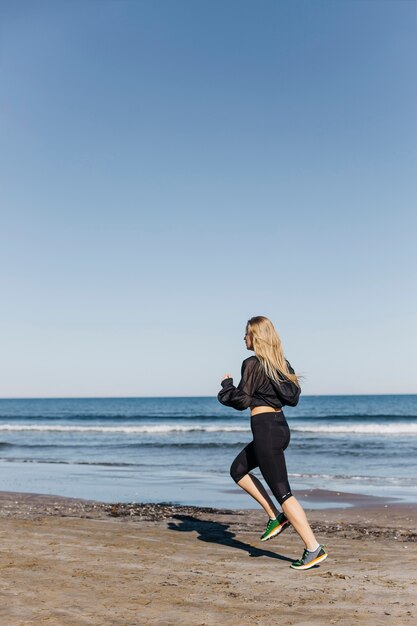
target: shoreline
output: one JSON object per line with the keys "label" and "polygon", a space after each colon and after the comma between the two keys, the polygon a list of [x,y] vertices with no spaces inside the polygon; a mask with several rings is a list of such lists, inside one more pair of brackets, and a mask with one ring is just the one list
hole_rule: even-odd
{"label": "shoreline", "polygon": [[334,624],[342,626],[377,626],[392,624],[412,626],[416,623],[417,574],[415,570],[415,548],[417,540],[417,505],[357,500],[359,506],[307,510],[307,515],[318,540],[325,545],[330,558],[308,572],[298,572],[289,568],[291,561],[301,556],[303,545],[292,527],[273,540],[262,543],[259,538],[267,519],[261,509],[230,510],[162,503],[109,503],[59,496],[0,491],[0,623],[9,625],[112,626],[216,626],[265,626],[282,620],[290,626]]}
{"label": "shoreline", "polygon": [[[296,498],[304,503],[303,508],[312,511],[322,511],[335,508],[341,509],[352,508],[366,508],[379,507],[387,505],[407,505],[417,507],[417,502],[399,497],[371,495],[355,492],[338,491],[320,488],[308,488],[304,489],[293,489],[292,493]],[[79,497],[75,496],[68,496],[56,493],[51,493],[0,490],[0,505],[3,497],[22,496],[25,500],[38,497],[45,499],[51,498],[62,501],[90,503],[104,506],[119,505],[169,505],[173,507],[183,507],[199,510],[215,511],[220,512],[224,510],[232,512],[258,510],[259,506],[247,495],[247,503],[254,502],[254,507],[240,507],[236,506],[226,507],[214,507],[168,500],[154,501],[112,501]],[[233,494],[240,494],[242,489],[232,487],[220,492],[230,494],[233,505]],[[316,505],[321,505],[320,509]],[[309,504],[313,505],[310,509]]]}
{"label": "shoreline", "polygon": [[[118,519],[124,522],[159,522],[183,515],[193,516],[197,519],[207,516],[237,519],[240,531],[249,530],[254,522],[262,526],[265,515],[260,507],[256,509],[230,509],[184,505],[167,502],[154,503],[120,502],[111,503],[54,495],[1,491],[0,496],[0,519],[16,519],[34,521],[49,517],[101,520]],[[305,509],[314,532],[330,536],[341,533],[346,537],[357,539],[365,535],[369,538],[394,537],[397,541],[417,543],[417,504],[387,501],[383,498],[363,496],[359,494],[340,494],[340,498],[344,496],[353,506],[331,508]],[[310,494],[316,497],[325,496],[327,500],[330,495],[322,490],[312,490],[320,493]]]}
{"label": "shoreline", "polygon": [[[40,463],[35,465],[27,462],[10,463],[4,458],[0,462],[1,478],[0,491],[38,493],[105,502],[171,502],[188,506],[241,509],[251,509],[258,505],[226,475],[220,474],[213,477],[185,475],[181,472],[171,474],[167,472],[153,475],[147,467],[143,473],[137,468],[133,471],[128,467],[114,467],[73,465]],[[305,509],[315,508],[319,509],[352,507],[377,505],[381,503],[417,503],[417,486],[401,487],[359,484],[355,481],[294,480],[290,479],[292,491]]]}

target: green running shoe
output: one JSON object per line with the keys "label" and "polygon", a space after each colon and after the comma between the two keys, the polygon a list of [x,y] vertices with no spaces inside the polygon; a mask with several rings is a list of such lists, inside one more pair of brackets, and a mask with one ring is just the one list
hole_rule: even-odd
{"label": "green running shoe", "polygon": [[261,541],[266,541],[278,535],[290,525],[289,521],[283,513],[280,513],[275,520],[269,520],[265,531],[261,537]]}
{"label": "green running shoe", "polygon": [[304,551],[301,559],[294,561],[290,566],[291,568],[301,570],[306,570],[311,568],[315,566],[326,559],[328,555],[324,548],[324,546],[320,544],[318,548],[313,552],[309,552],[306,548]]}

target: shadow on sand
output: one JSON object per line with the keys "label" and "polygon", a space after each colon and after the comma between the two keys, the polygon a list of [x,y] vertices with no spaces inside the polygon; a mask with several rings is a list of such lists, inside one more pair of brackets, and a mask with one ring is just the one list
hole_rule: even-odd
{"label": "shadow on sand", "polygon": [[182,532],[197,532],[199,540],[210,543],[215,543],[237,549],[246,551],[250,557],[267,557],[292,562],[294,559],[289,558],[268,550],[261,549],[236,539],[234,533],[229,530],[229,525],[218,522],[201,520],[189,515],[173,515],[174,519],[178,520],[177,524],[169,521],[168,526],[170,530]]}

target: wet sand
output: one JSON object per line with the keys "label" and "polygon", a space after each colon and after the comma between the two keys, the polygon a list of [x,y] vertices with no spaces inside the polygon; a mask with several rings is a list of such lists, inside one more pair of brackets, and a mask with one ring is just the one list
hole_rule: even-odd
{"label": "wet sand", "polygon": [[107,625],[122,626],[147,625],[269,625],[281,622],[292,625],[413,625],[417,623],[417,504],[400,504],[366,496],[310,491],[307,497],[350,507],[310,510],[308,516],[319,540],[328,550],[329,558],[317,567],[305,572],[291,570],[289,563],[301,556],[303,545],[292,528],[267,543],[260,542],[259,537],[265,526],[265,515],[259,510],[230,511],[168,505],[111,504],[51,496],[0,492],[0,624],[10,626],[35,626],[46,624],[57,626]]}

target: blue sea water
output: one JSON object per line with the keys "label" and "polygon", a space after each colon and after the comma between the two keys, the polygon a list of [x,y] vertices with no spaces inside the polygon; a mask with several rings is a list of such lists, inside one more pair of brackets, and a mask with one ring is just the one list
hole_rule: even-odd
{"label": "blue sea water", "polygon": [[[242,447],[251,440],[249,411],[239,412],[220,405],[216,398],[198,397],[166,398],[64,399],[0,400],[0,490],[53,494],[107,501],[142,502],[169,502],[231,508],[252,508],[257,504],[235,485],[229,475],[230,463]],[[315,488],[397,498],[401,501],[417,502],[417,395],[384,395],[377,396],[304,396],[296,408],[285,407],[285,414],[291,430],[291,443],[285,453],[292,490]]]}

